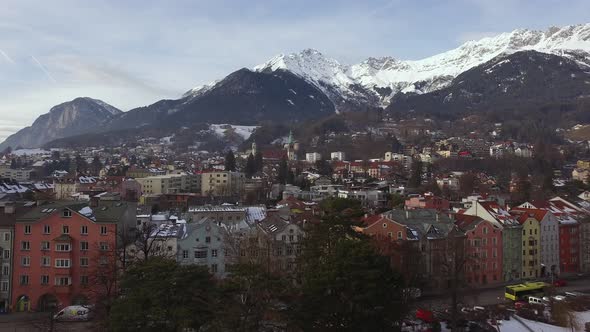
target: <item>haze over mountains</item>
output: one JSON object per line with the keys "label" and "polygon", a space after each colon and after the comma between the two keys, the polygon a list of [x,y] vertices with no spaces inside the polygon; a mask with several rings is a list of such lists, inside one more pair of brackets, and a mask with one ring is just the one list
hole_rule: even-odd
{"label": "haze over mountains", "polygon": [[337,112],[384,108],[389,111],[404,112],[413,111],[428,112],[487,111],[499,105],[504,109],[516,106],[527,108],[543,104],[576,100],[590,95],[590,24],[561,27],[552,27],[544,31],[518,30],[466,43],[457,48],[422,60],[404,61],[390,57],[370,58],[358,64],[345,65],[324,55],[317,50],[307,49],[295,54],[279,55],[252,69],[241,69],[216,82],[190,90],[182,98],[175,100],[164,100],[123,113],[104,103],[87,98],[78,99],[52,108],[49,114],[41,116],[34,124],[9,137],[0,147],[39,147],[54,139],[88,133],[155,126],[172,127],[199,122],[215,123],[256,124],[264,121],[295,122],[321,117]]}

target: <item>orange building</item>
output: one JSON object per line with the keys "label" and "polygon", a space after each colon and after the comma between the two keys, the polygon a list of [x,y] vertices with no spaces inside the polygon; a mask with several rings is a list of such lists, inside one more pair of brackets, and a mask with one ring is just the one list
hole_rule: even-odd
{"label": "orange building", "polygon": [[46,310],[52,308],[62,308],[69,305],[92,302],[92,287],[96,282],[97,273],[111,263],[115,256],[112,254],[116,248],[117,224],[129,218],[129,210],[126,203],[119,202],[101,206],[91,207],[87,203],[61,202],[48,205],[38,206],[17,219],[14,234],[14,256],[12,302],[14,311]]}

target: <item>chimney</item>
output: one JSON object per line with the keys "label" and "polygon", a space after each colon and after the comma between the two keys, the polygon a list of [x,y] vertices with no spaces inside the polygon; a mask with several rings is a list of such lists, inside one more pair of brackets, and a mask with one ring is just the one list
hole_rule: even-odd
{"label": "chimney", "polygon": [[14,202],[7,202],[4,207],[4,213],[7,214],[14,214],[16,211],[16,206]]}

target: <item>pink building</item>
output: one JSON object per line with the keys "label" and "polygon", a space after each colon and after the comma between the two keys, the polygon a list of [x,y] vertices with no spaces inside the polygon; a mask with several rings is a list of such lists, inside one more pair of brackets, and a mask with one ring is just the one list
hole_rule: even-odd
{"label": "pink building", "polygon": [[91,207],[86,203],[61,202],[36,207],[17,219],[14,234],[14,257],[12,300],[14,311],[46,310],[50,308],[62,308],[69,305],[92,302],[93,295],[97,295],[92,288],[97,283],[98,273],[111,265],[116,242],[117,223],[128,213],[126,203],[117,203],[109,206]]}
{"label": "pink building", "polygon": [[459,214],[456,217],[456,226],[465,233],[467,237],[467,258],[465,265],[466,280],[469,285],[485,285],[503,281],[503,273],[502,230],[490,222],[475,216]]}
{"label": "pink building", "polygon": [[424,195],[420,195],[410,196],[405,202],[405,207],[408,209],[435,209],[439,211],[445,211],[450,209],[450,205],[449,201],[443,198],[436,196],[431,193],[425,193]]}

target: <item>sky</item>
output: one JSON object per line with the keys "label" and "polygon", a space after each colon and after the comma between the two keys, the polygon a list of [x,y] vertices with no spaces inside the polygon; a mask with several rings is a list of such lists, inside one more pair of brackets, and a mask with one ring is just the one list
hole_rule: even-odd
{"label": "sky", "polygon": [[550,26],[561,26],[589,22],[590,0],[350,0],[161,0],[105,0],[101,1],[57,0],[46,1],[0,0],[0,140],[29,124],[53,106],[80,96],[86,96],[100,99],[124,111],[153,103],[163,98],[177,98],[193,87],[219,79],[240,68],[255,66],[278,54],[297,52],[306,48],[314,48],[346,65],[359,62],[370,56],[391,56],[403,60],[424,58],[456,47],[466,41],[523,28],[544,30]]}

